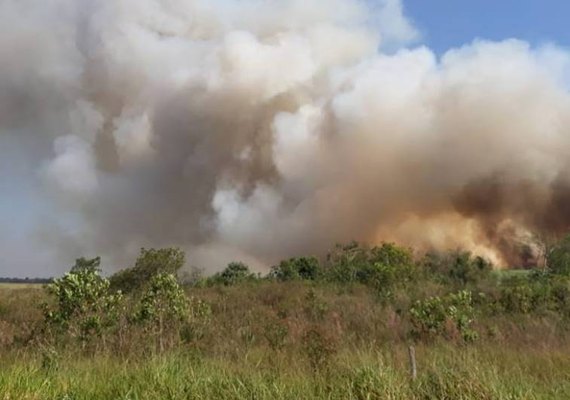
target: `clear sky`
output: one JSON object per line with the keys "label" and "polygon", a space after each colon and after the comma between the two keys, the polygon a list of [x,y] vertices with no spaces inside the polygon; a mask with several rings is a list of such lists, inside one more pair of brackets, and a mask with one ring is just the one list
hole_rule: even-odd
{"label": "clear sky", "polygon": [[404,0],[404,5],[406,12],[421,32],[422,36],[421,41],[439,54],[452,47],[457,47],[470,42],[477,38],[493,40],[501,40],[509,38],[515,38],[527,41],[534,45],[538,45],[547,42],[553,42],[564,47],[570,47],[570,0]]}

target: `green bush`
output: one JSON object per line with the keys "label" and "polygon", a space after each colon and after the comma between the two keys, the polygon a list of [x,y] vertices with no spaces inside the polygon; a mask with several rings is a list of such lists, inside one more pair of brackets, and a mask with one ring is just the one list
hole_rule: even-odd
{"label": "green bush", "polygon": [[408,266],[414,263],[413,257],[411,249],[398,246],[393,243],[383,243],[379,246],[373,247],[370,252],[371,254],[371,261],[374,263],[380,263],[384,265],[397,266]]}
{"label": "green bush", "polygon": [[523,276],[518,276],[502,281],[500,288],[500,295],[498,300],[503,312],[509,314],[520,314],[543,313],[549,311],[557,312],[564,316],[570,311],[570,280],[565,276],[548,273],[536,272]]}
{"label": "green bush", "polygon": [[139,256],[137,259],[134,267],[125,269],[114,274],[110,279],[112,289],[119,289],[124,293],[129,293],[141,289],[156,275],[160,273],[175,274],[180,270],[185,263],[185,253],[181,250],[177,248],[149,249],[142,248]]}
{"label": "green bush", "polygon": [[437,296],[420,301],[416,301],[410,309],[410,314],[412,325],[412,335],[417,339],[433,339],[439,336],[445,337],[449,339],[453,339],[456,333],[459,333],[462,339],[468,342],[477,339],[477,333],[470,328],[474,320],[474,309],[472,305],[472,294],[468,291],[461,291],[456,293],[441,297]]}
{"label": "green bush", "polygon": [[165,339],[168,334],[171,334],[172,328],[179,327],[189,317],[189,304],[188,299],[176,279],[174,275],[162,272],[151,278],[150,284],[140,300],[134,315],[135,321],[146,325],[157,340],[157,347],[160,352],[164,351],[165,347]]}
{"label": "green bush", "polygon": [[534,292],[532,287],[527,284],[518,284],[505,287],[501,290],[500,303],[505,312],[512,314],[517,313],[527,314],[533,311],[535,302],[534,299]]}
{"label": "green bush", "polygon": [[401,287],[416,279],[418,271],[414,262],[412,253],[410,249],[397,246],[392,243],[386,243],[370,248],[353,242],[347,245],[337,245],[327,256],[326,278],[330,281],[341,283],[359,283],[373,287],[385,297],[389,297],[395,287]]}
{"label": "green bush", "polygon": [[469,252],[461,251],[453,251],[449,252],[431,252],[425,255],[421,263],[424,268],[430,277],[440,281],[445,284],[453,284],[463,286],[470,284],[477,284],[486,279],[490,279],[493,268],[492,263],[482,257],[474,256]]}
{"label": "green bush", "polygon": [[253,281],[257,279],[257,276],[255,274],[251,273],[249,268],[246,264],[239,262],[232,262],[221,272],[214,275],[206,279],[205,283],[209,286],[219,284],[227,286],[230,286],[249,281]]}
{"label": "green bush", "polygon": [[110,285],[109,281],[101,276],[96,268],[76,268],[62,277],[54,280],[47,288],[48,294],[55,298],[55,306],[44,305],[44,318],[48,326],[56,328],[57,333],[68,335],[79,339],[84,342],[88,341],[94,337],[101,337],[106,331],[114,326],[118,319],[120,310],[119,308],[122,298],[121,292],[112,293],[109,289]]}
{"label": "green bush", "polygon": [[338,244],[327,254],[327,264],[326,273],[328,280],[344,284],[351,283],[359,281],[358,274],[359,271],[369,264],[368,255],[368,249],[356,242],[352,242],[345,245]]}
{"label": "green bush", "polygon": [[318,259],[315,257],[300,257],[298,258],[293,258],[283,261],[277,266],[272,267],[272,270],[270,274],[271,277],[280,281],[305,280],[309,280],[314,281],[320,278],[321,274],[321,268]]}

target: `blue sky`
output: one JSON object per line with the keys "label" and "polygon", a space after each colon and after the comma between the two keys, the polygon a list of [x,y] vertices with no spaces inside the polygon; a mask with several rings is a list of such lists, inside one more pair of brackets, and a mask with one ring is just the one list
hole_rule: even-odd
{"label": "blue sky", "polygon": [[441,54],[450,48],[472,42],[476,38],[495,40],[501,40],[509,38],[515,38],[527,41],[535,46],[547,42],[553,42],[564,47],[570,47],[570,0],[403,0],[407,15],[412,19],[422,35],[421,42],[433,49],[436,53]]}

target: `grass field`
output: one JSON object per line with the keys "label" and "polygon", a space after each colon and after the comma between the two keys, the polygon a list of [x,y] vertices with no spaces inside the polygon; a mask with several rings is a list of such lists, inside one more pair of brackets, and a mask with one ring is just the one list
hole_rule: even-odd
{"label": "grass field", "polygon": [[522,350],[505,349],[500,346],[485,346],[474,348],[458,348],[446,346],[421,347],[417,349],[419,372],[416,380],[412,382],[407,365],[406,347],[397,346],[388,348],[346,350],[337,355],[335,362],[330,368],[317,374],[308,371],[302,358],[292,358],[286,354],[275,354],[253,349],[244,353],[240,359],[232,360],[206,357],[195,352],[183,352],[142,360],[122,360],[106,357],[85,360],[63,359],[49,368],[42,367],[42,359],[4,360],[0,375],[1,399],[125,399],[364,399],[526,399],[570,399],[570,360],[566,351],[553,352],[529,348]]}
{"label": "grass field", "polygon": [[[570,277],[538,271],[493,271],[482,259],[459,253],[416,260],[405,250],[393,246],[371,249],[358,249],[361,259],[356,259],[354,246],[336,252],[338,263],[325,266],[310,258],[292,259],[280,264],[281,271],[265,278],[251,273],[243,264],[230,265],[223,273],[180,286],[174,275],[133,270],[117,282],[124,284],[140,281],[140,288],[117,296],[116,289],[94,269],[81,269],[52,284],[50,292],[42,285],[0,284],[0,400],[159,399],[424,399],[505,399],[570,399]],[[410,345],[415,349],[417,376],[412,376],[409,353]],[[169,265],[173,252],[156,264],[157,251],[148,258],[154,265]]]}
{"label": "grass field", "polygon": [[[416,381],[411,379],[405,321],[396,319],[393,308],[381,305],[366,288],[356,286],[348,290],[293,282],[289,283],[264,283],[233,287],[191,288],[189,294],[210,302],[213,312],[211,324],[200,342],[180,346],[161,355],[140,351],[145,343],[133,341],[125,352],[83,353],[75,349],[41,347],[34,350],[12,345],[6,347],[0,356],[0,399],[293,399],[570,399],[570,346],[564,333],[548,318],[529,317],[517,319],[494,318],[480,321],[478,327],[483,337],[475,344],[460,344],[440,340],[427,344],[416,343],[418,374]],[[301,343],[301,332],[307,324],[306,294],[314,290],[328,310],[318,325],[333,335],[335,350],[321,369],[314,370]],[[0,338],[10,335],[8,321],[21,325],[40,317],[39,312],[26,313],[22,305],[32,310],[45,299],[45,294],[34,287],[16,291],[2,286],[0,290],[1,317]],[[282,348],[272,348],[267,337],[267,327],[282,320],[288,327],[288,334]]]}

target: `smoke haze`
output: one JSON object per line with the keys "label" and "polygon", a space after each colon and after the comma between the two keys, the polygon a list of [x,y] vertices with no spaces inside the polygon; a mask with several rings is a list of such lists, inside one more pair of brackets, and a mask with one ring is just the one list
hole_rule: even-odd
{"label": "smoke haze", "polygon": [[233,260],[244,260],[259,270],[282,258],[303,254],[322,254],[336,242],[392,240],[423,248],[468,248],[503,264],[520,262],[519,242],[535,233],[560,233],[570,228],[570,53],[551,44],[534,49],[523,41],[475,42],[437,57],[429,48],[416,45],[419,35],[398,0],[363,2],[355,0],[88,0],[0,0],[0,196],[19,191],[31,204],[0,204],[3,208],[31,207],[34,216],[17,228],[12,221],[0,221],[1,270],[17,272],[32,263],[38,274],[62,272],[76,256],[101,254],[111,270],[127,266],[142,246],[180,246],[187,251],[191,263],[213,271]]}

